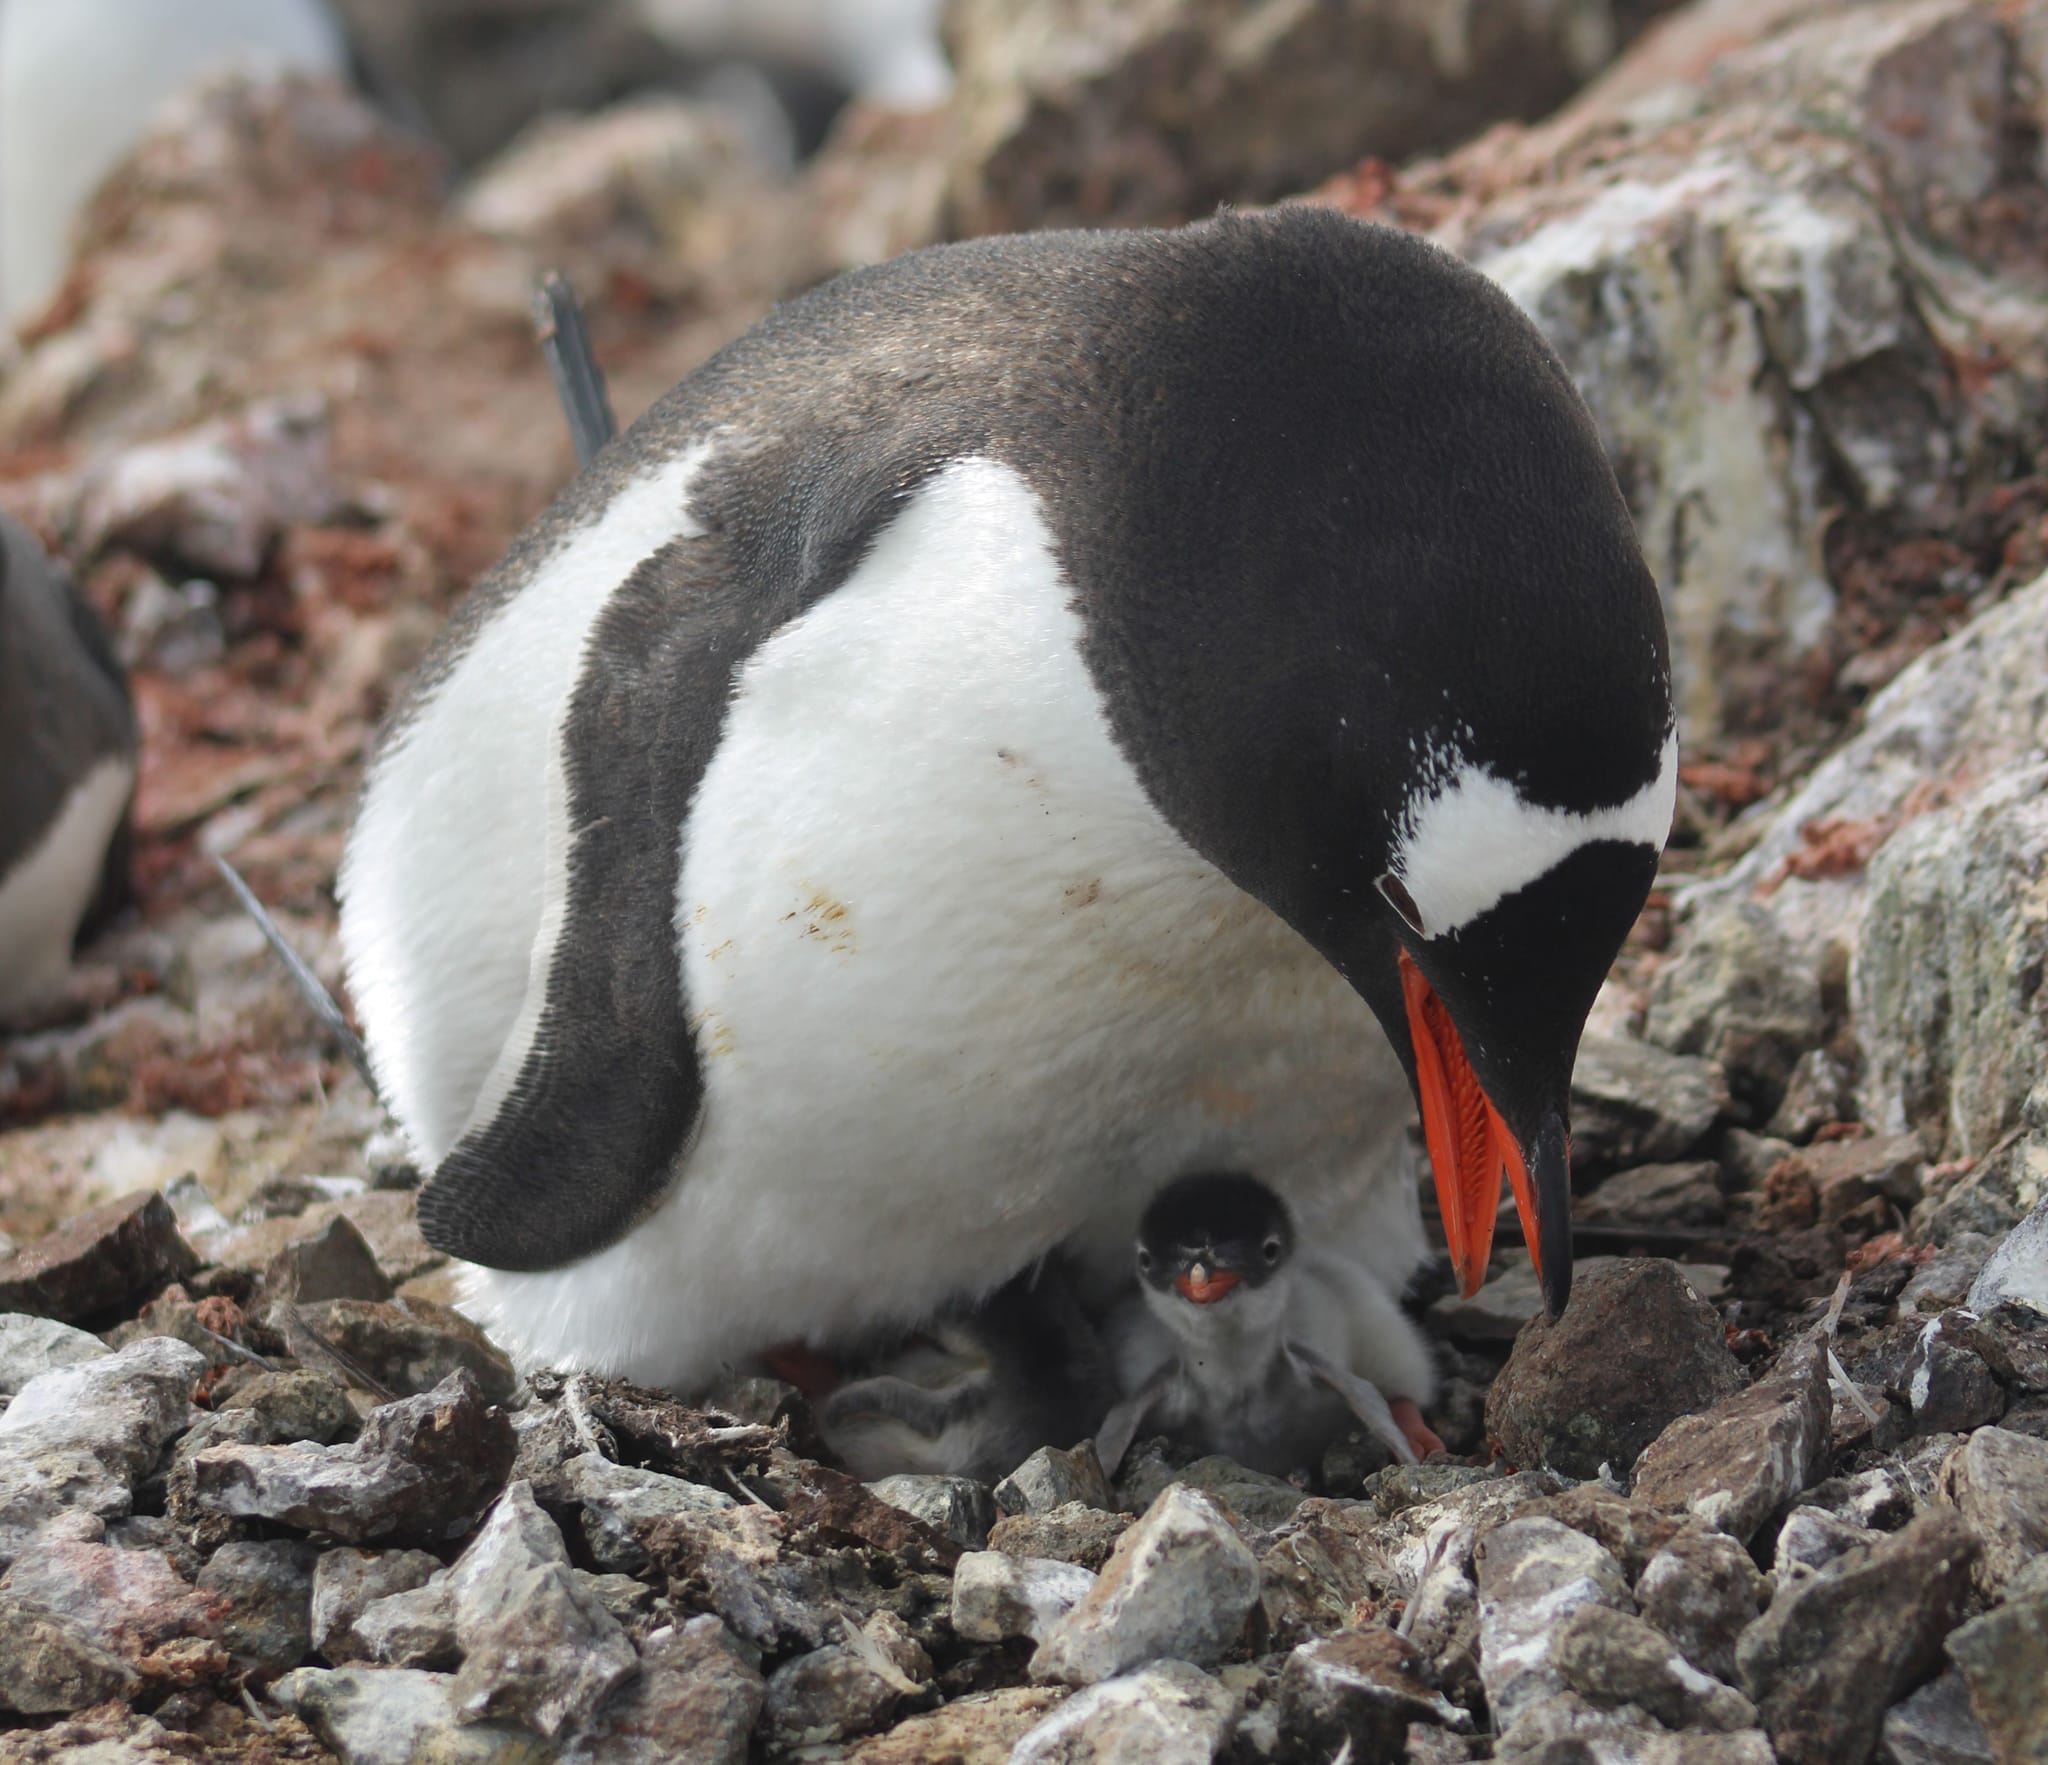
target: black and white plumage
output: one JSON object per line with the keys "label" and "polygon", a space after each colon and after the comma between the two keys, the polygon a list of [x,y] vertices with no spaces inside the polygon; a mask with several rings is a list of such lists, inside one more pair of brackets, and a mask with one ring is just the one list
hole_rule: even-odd
{"label": "black and white plumage", "polygon": [[1361,1422],[1400,1463],[1418,1457],[1388,1402],[1388,1394],[1416,1405],[1429,1397],[1434,1379],[1414,1369],[1422,1345],[1372,1273],[1353,1258],[1301,1237],[1278,1195],[1248,1175],[1202,1173],[1180,1179],[1161,1190],[1140,1221],[1136,1243],[1137,1293],[1114,1310],[1105,1327],[1124,1397],[1102,1424],[1096,1440],[1104,1467],[1113,1473],[1134,1439],[1147,1430],[1171,1434],[1255,1469],[1285,1474],[1314,1469],[1323,1451],[1351,1422]]}
{"label": "black and white plumage", "polygon": [[40,1005],[61,988],[76,940],[126,896],[127,813],[136,778],[137,730],[124,676],[94,615],[70,581],[18,522],[0,514],[0,1017]]}
{"label": "black and white plumage", "polygon": [[1050,234],[941,247],[844,277],[785,306],[675,389],[585,471],[463,606],[381,744],[341,874],[347,973],[382,1089],[428,1170],[420,1220],[436,1246],[475,1263],[474,1308],[522,1357],[686,1385],[770,1343],[861,1337],[988,1293],[1060,1245],[1104,1291],[1126,1280],[1128,1237],[1147,1198],[1188,1170],[1254,1168],[1286,1198],[1303,1234],[1342,1247],[1391,1295],[1425,1255],[1403,1136],[1418,1072],[1399,954],[1425,979],[1545,1197],[1546,1272],[1564,1281],[1565,1094],[1583,1016],[1652,879],[1676,784],[1660,605],[1586,413],[1552,354],[1499,290],[1426,243],[1308,208],[1160,232]]}

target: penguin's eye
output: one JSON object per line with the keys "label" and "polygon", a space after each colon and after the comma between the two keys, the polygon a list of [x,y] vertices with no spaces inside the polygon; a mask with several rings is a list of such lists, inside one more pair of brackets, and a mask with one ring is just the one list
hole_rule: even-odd
{"label": "penguin's eye", "polygon": [[1265,1263],[1270,1267],[1277,1265],[1281,1258],[1284,1247],[1280,1239],[1276,1236],[1267,1238],[1262,1247],[1262,1252]]}
{"label": "penguin's eye", "polygon": [[1410,893],[1398,877],[1389,871],[1376,878],[1376,887],[1383,897],[1395,910],[1418,937],[1427,937],[1421,912]]}
{"label": "penguin's eye", "polygon": [[1137,1266],[1141,1275],[1148,1275],[1152,1272],[1153,1260],[1151,1253],[1141,1245],[1137,1251]]}

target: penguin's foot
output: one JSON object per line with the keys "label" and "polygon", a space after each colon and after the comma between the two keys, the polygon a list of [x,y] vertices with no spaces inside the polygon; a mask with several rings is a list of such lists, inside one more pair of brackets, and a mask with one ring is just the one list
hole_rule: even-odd
{"label": "penguin's foot", "polygon": [[1390,1400],[1389,1407],[1396,1423],[1420,1462],[1427,1462],[1432,1453],[1443,1453],[1447,1450],[1443,1441],[1428,1425],[1422,1416],[1419,1407],[1413,1400],[1398,1397]]}
{"label": "penguin's foot", "polygon": [[765,1348],[755,1357],[768,1374],[794,1387],[808,1400],[815,1403],[839,1385],[842,1375],[840,1368],[830,1357],[802,1343],[788,1343]]}
{"label": "penguin's foot", "polygon": [[900,1422],[928,1440],[934,1440],[986,1402],[985,1381],[967,1377],[939,1387],[928,1387],[888,1373],[844,1383],[819,1408],[819,1423],[827,1434],[861,1416]]}

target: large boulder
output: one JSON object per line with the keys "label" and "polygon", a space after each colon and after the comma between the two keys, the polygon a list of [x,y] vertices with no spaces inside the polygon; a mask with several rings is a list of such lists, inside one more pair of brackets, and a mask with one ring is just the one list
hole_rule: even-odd
{"label": "large boulder", "polygon": [[2002,1232],[2048,1192],[2048,1037],[2038,994],[2048,947],[2048,902],[2038,881],[2048,867],[2048,764],[2048,576],[2020,590],[1914,661],[1870,703],[1863,727],[1789,796],[1753,811],[1750,850],[1723,874],[1688,891],[1689,918],[1652,988],[1645,1033],[1673,1049],[1716,1053],[1753,1107],[1767,1103],[1800,1039],[1799,1014],[1814,1041],[1829,1030],[1820,1000],[1831,990],[1842,1000],[1861,1069],[1854,1096],[1861,1118],[1882,1132],[1920,1131],[1941,1160],[1911,1221],[1915,1233],[1944,1240],[1957,1231]]}
{"label": "large boulder", "polygon": [[1999,772],[1953,805],[1917,818],[1879,849],[1870,865],[1868,905],[1850,971],[1851,1004],[1865,1055],[1861,1099],[1866,1118],[1883,1130],[1933,1123],[1954,1157],[1981,1157],[2021,1120],[2029,1096],[2048,1073],[2048,1032],[2040,995],[2048,934],[2048,764],[2021,764]]}
{"label": "large boulder", "polygon": [[1984,0],[1903,0],[1852,8],[1725,0],[1673,21],[1669,48],[1652,43],[1541,129],[1486,137],[1437,164],[1341,181],[1324,193],[1350,209],[1425,228],[1501,282],[1544,328],[1594,412],[1666,599],[1684,736],[1774,725],[1815,686],[1865,693],[1940,631],[1939,598],[1997,573],[2004,531],[1965,532],[1964,512],[2040,445],[2044,413],[2024,389],[2048,357],[2038,159],[2007,150],[2008,127],[2039,128],[2035,33]]}
{"label": "large boulder", "polygon": [[1198,218],[1221,201],[1271,200],[1303,188],[1368,153],[1391,159],[1444,147],[1503,117],[1536,117],[1562,100],[1611,57],[1624,34],[1657,7],[1602,0],[1518,0],[1483,8],[1408,7],[1377,0],[1256,0],[954,0],[948,23],[956,67],[958,144],[952,195],[955,231],[966,234],[1053,225],[1153,224]]}

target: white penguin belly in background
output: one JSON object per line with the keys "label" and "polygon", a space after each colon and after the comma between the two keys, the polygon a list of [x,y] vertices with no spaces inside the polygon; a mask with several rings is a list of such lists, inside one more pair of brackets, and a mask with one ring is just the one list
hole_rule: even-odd
{"label": "white penguin belly in background", "polygon": [[141,135],[163,102],[209,75],[231,67],[338,75],[346,64],[340,33],[322,0],[0,0],[0,321],[25,319],[54,293],[69,262],[72,224],[103,178]]}

